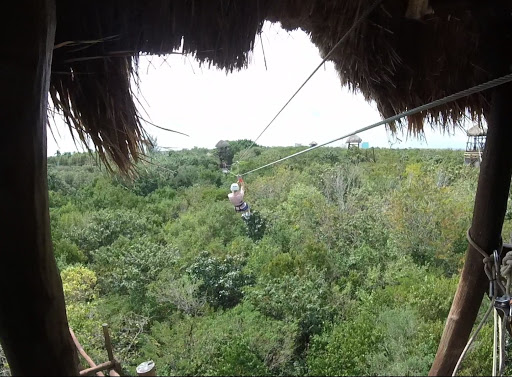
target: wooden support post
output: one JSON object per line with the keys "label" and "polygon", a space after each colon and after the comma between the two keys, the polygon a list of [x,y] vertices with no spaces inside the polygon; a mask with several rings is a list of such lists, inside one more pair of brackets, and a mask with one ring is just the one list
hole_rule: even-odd
{"label": "wooden support post", "polygon": [[0,307],[0,340],[13,375],[78,375],[78,359],[68,328],[62,284],[53,253],[50,235],[47,186],[46,143],[48,97],[56,22],[55,0],[20,0],[3,3],[0,32],[4,37],[2,58],[0,62],[0,124],[3,142],[0,151],[0,257],[2,269],[0,276],[0,288],[2,299]]}
{"label": "wooden support post", "polygon": [[113,354],[113,350],[110,336],[108,328],[108,323],[107,325],[106,323],[102,325],[103,329],[104,336],[105,342],[105,347],[106,347],[109,360],[115,362],[114,370],[109,373],[110,376],[120,376],[118,375],[122,373],[121,367],[118,361],[114,358]]}
{"label": "wooden support post", "polygon": [[110,337],[108,329],[108,325],[106,323],[102,325],[104,335],[105,345],[107,351],[108,357],[110,361],[114,360],[112,346]]}
{"label": "wooden support post", "polygon": [[[512,173],[512,156],[509,143],[512,139],[512,111],[510,107],[512,100],[512,88],[509,84],[494,89],[492,97],[490,119],[488,119],[488,134],[479,177],[471,229],[471,236],[479,246],[490,253],[498,247],[506,209]],[[489,284],[483,268],[482,257],[471,245],[467,250],[466,258],[459,283],[433,365],[428,375],[434,376],[451,374],[464,347],[467,342],[477,316],[484,293],[488,291]]]}

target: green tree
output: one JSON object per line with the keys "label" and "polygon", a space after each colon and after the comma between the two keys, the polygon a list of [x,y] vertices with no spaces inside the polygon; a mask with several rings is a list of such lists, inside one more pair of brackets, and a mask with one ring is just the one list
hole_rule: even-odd
{"label": "green tree", "polygon": [[211,306],[215,308],[222,308],[227,309],[235,306],[240,302],[243,297],[243,288],[253,282],[252,277],[244,272],[245,258],[238,256],[228,256],[221,258],[213,256],[208,252],[204,251],[199,255],[191,266],[187,270],[195,279],[201,282],[199,286],[199,291],[205,295],[206,299]]}
{"label": "green tree", "polygon": [[143,356],[154,360],[162,375],[288,375],[294,371],[294,341],[296,326],[292,323],[270,319],[261,314],[249,305],[244,303],[231,310],[214,312],[204,316],[193,317],[180,314],[173,315],[168,322],[155,323],[143,347]]}
{"label": "green tree", "polygon": [[307,357],[308,374],[314,376],[356,376],[369,375],[373,368],[370,357],[376,346],[383,339],[379,329],[374,326],[375,317],[373,312],[366,310],[361,310],[358,316],[349,321],[345,321],[337,324],[329,331],[314,337],[309,351]]}
{"label": "green tree", "polygon": [[254,241],[258,241],[262,239],[264,235],[266,228],[266,222],[257,211],[252,211],[250,218],[243,218],[246,226],[247,236]]}
{"label": "green tree", "polygon": [[334,319],[338,309],[330,305],[331,289],[321,274],[315,271],[310,271],[302,276],[287,275],[280,278],[269,280],[265,278],[259,280],[254,287],[248,290],[247,300],[262,313],[273,319],[297,323],[299,330],[297,341],[298,352],[302,352],[308,345],[311,336],[321,333],[325,325]]}
{"label": "green tree", "polygon": [[176,251],[171,247],[158,244],[144,236],[131,240],[121,237],[110,246],[100,247],[94,254],[93,268],[97,273],[99,286],[104,293],[126,295],[126,299],[131,303],[131,309],[141,312],[147,307],[146,292],[150,283],[156,279],[162,270],[172,267],[177,257]]}

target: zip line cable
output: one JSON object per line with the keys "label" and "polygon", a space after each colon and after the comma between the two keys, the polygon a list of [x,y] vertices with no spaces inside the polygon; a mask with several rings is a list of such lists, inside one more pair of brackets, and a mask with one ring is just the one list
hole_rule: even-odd
{"label": "zip line cable", "polygon": [[360,133],[397,120],[401,118],[415,114],[464,97],[492,88],[512,81],[512,73],[496,79],[491,80],[485,83],[477,85],[473,87],[434,101],[404,112],[398,114],[345,135],[327,142],[311,147],[262,166],[244,173],[240,175],[243,176],[249,174],[302,154],[343,139],[358,133]]}
{"label": "zip line cable", "polygon": [[[383,0],[376,0],[354,23],[323,59],[320,63],[303,83],[272,119],[258,136],[247,149],[242,153],[245,158],[248,152],[255,144],[258,140],[277,118],[299,92],[307,83],[312,77],[331,56],[336,49],[343,43],[348,36]],[[238,160],[242,160],[241,156]]]}

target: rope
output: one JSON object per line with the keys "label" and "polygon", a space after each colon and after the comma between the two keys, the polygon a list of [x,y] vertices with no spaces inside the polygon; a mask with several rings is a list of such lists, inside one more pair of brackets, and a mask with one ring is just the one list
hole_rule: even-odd
{"label": "rope", "polygon": [[[501,281],[495,277],[498,269],[498,262],[500,261],[495,260],[494,255],[490,255],[485,252],[472,238],[470,234],[470,229],[468,229],[467,234],[467,239],[471,246],[476,250],[483,256],[484,270],[486,275],[490,282],[496,281],[499,288],[505,293],[506,290]],[[498,248],[501,252],[503,242],[500,236],[500,243]],[[497,271],[492,271],[494,267]]]}
{"label": "rope", "polygon": [[502,276],[506,279],[505,292],[506,295],[510,295],[510,287],[512,279],[512,252],[509,251],[505,256],[502,261],[502,263],[500,268],[500,272]]}
{"label": "rope", "polygon": [[[456,376],[459,368],[468,350],[472,344],[494,308],[497,294],[497,286],[500,282],[496,275],[498,270],[498,258],[494,258],[494,255],[490,256],[477,245],[471,237],[468,229],[467,236],[469,242],[484,258],[484,268],[490,282],[491,288],[491,301],[489,307],[480,323],[474,333],[468,341],[461,354],[453,371],[452,376]],[[495,335],[493,349],[493,374],[496,368],[495,361],[497,352],[495,347],[497,347],[496,335]],[[503,366],[501,362],[502,360],[500,354],[500,371]],[[490,273],[489,274],[487,269],[489,264]],[[493,254],[498,255],[496,250]],[[502,339],[500,339],[500,343],[502,343]],[[493,332],[496,334],[496,330]]]}
{"label": "rope", "polygon": [[494,307],[495,297],[493,297],[487,310],[482,320],[475,331],[471,338],[470,338],[463,351],[458,361],[452,374],[452,376],[456,376],[457,373],[461,363],[465,356],[469,348],[472,344],[478,334],[485,323],[490,314]]}
{"label": "rope", "polygon": [[378,122],[362,128],[348,134],[332,140],[306,149],[257,168],[242,174],[243,176],[273,165],[291,158],[335,142],[343,139],[358,133],[360,133],[397,120],[447,103],[498,86],[512,81],[512,73],[496,79],[491,80],[487,82],[434,101],[404,112],[398,114]]}
{"label": "rope", "polygon": [[503,374],[504,369],[505,365],[505,340],[503,328],[505,327],[506,323],[506,316],[504,316],[502,320],[498,323],[499,327],[499,345],[500,349],[499,356],[499,367],[498,376],[502,376]]}
{"label": "rope", "polygon": [[[472,337],[470,338],[458,360],[452,375],[455,376],[468,350],[486,321],[490,313],[494,309],[493,353],[492,376],[501,376],[505,365],[504,361],[505,339],[503,335],[503,329],[507,324],[505,315],[502,321],[498,321],[498,313],[494,306],[496,299],[498,285],[508,296],[510,289],[510,285],[512,278],[512,252],[508,252],[505,256],[500,267],[499,254],[498,250],[501,251],[503,244],[501,237],[498,249],[494,251],[492,255],[487,254],[472,238],[470,234],[470,229],[467,230],[467,239],[471,246],[483,256],[484,270],[492,286],[491,299],[491,303],[487,311]],[[498,269],[502,276],[506,278],[506,286],[503,286],[497,275]],[[499,361],[497,365],[497,358]]]}
{"label": "rope", "polygon": [[[510,297],[510,289],[512,281],[512,253],[510,250],[504,257],[501,264],[500,271],[501,276],[506,280],[505,287],[505,296]],[[510,325],[510,318],[505,314],[499,328],[500,334],[500,352],[499,356],[500,360],[500,364],[498,375],[502,377],[505,366],[505,338],[503,335],[503,328],[506,328],[509,333],[511,332]]]}
{"label": "rope", "polygon": [[498,319],[498,313],[496,309],[496,307],[493,312],[494,327],[493,328],[493,357],[492,372],[492,376],[496,376],[497,372],[497,367],[496,360],[497,362],[498,344],[497,346],[498,340],[498,329],[497,325]]}
{"label": "rope", "polygon": [[505,341],[503,329],[506,323],[506,318],[505,316],[501,322],[496,307],[494,310],[494,321],[493,344],[493,355],[492,376],[502,376],[505,364],[504,362],[505,358]]}
{"label": "rope", "polygon": [[[245,157],[250,149],[253,147],[258,140],[277,118],[299,92],[307,83],[312,77],[322,66],[331,56],[335,50],[339,47],[356,27],[384,0],[376,0],[354,23],[334,46],[323,59],[320,63],[303,83],[272,119],[258,136],[252,143],[249,148],[246,149],[243,155]],[[241,156],[238,160],[242,160]]]}

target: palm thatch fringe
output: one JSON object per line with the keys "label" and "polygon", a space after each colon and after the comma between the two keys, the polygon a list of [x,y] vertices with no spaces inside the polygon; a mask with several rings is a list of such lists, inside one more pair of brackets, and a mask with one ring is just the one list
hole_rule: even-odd
{"label": "palm thatch fringe", "polygon": [[196,1],[124,0],[72,2],[57,0],[58,27],[55,43],[50,94],[56,109],[62,112],[69,127],[75,130],[84,144],[90,138],[102,159],[109,169],[113,168],[112,162],[125,173],[133,173],[133,163],[143,151],[142,140],[147,139],[131,92],[130,81],[136,78],[137,57],[141,54],[154,54],[158,55],[174,53],[181,48],[181,53],[191,54],[203,64],[212,65],[230,71],[243,68],[247,65],[254,41],[264,22],[263,1],[252,1],[248,2],[208,0]]}
{"label": "palm thatch fringe", "polygon": [[[111,160],[127,173],[143,148],[140,141],[145,138],[130,89],[130,80],[136,77],[136,65],[139,54],[167,54],[175,52],[192,55],[202,64],[213,65],[229,72],[244,68],[248,64],[255,40],[265,20],[279,22],[287,30],[300,28],[309,34],[312,41],[324,56],[374,0],[263,0],[245,1],[223,0],[121,0],[72,2],[57,0],[58,24],[54,51],[51,93],[56,107],[65,113],[68,124],[77,130],[82,141],[89,135],[104,161]],[[428,1],[434,13],[424,12],[419,20],[406,17],[409,1],[383,0],[380,6],[367,17],[331,57],[339,74],[341,83],[355,92],[361,92],[368,101],[373,101],[384,118],[498,77],[486,64],[486,48],[491,40],[494,47],[508,45],[508,33],[479,25],[476,14],[486,9],[484,3],[470,0]],[[410,117],[403,123],[389,125],[393,131],[407,125],[409,133],[422,134],[424,122],[445,129],[455,127],[467,116],[480,122],[489,109],[489,93],[480,93]],[[173,90],[172,83],[168,83],[169,90]]]}

